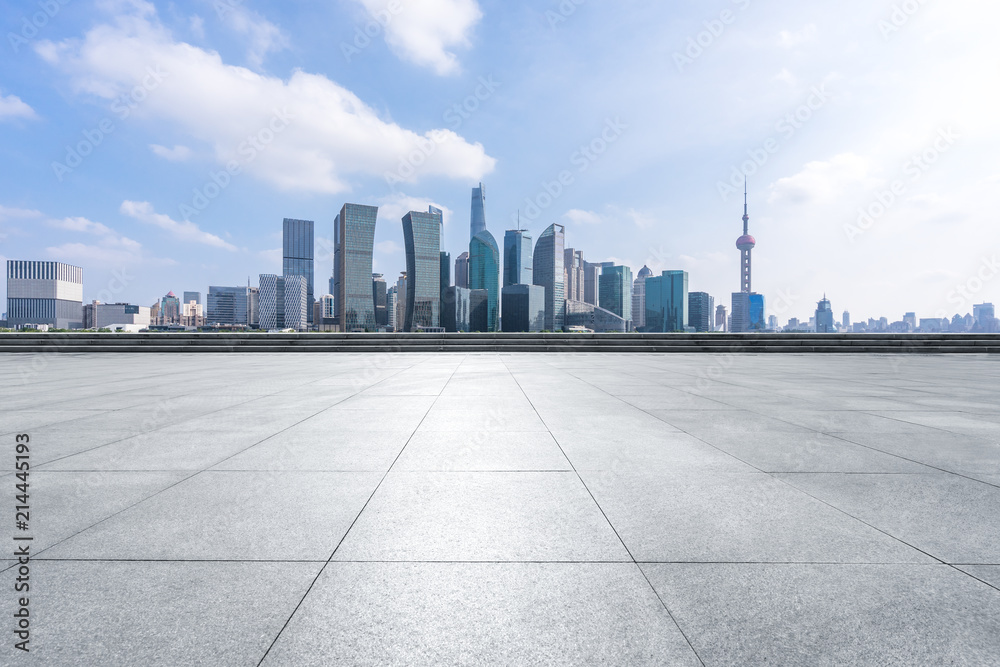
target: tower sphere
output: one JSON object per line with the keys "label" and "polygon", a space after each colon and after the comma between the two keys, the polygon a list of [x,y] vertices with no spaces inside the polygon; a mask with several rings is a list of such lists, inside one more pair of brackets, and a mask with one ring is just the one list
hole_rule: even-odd
{"label": "tower sphere", "polygon": [[751,250],[755,247],[756,243],[755,238],[749,235],[744,235],[739,238],[736,243],[737,248],[742,251],[745,250]]}

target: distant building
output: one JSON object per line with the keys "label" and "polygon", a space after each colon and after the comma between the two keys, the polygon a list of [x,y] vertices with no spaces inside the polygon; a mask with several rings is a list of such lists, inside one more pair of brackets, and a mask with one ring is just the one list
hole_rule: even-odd
{"label": "distant building", "polygon": [[568,300],[582,301],[585,294],[585,276],[583,252],[570,248],[564,250],[564,272],[565,298]]}
{"label": "distant building", "polygon": [[1000,328],[995,313],[995,309],[993,303],[984,303],[973,306],[974,328],[986,333],[996,333]]}
{"label": "distant building", "polygon": [[283,262],[282,275],[287,276],[301,276],[306,279],[308,320],[309,324],[313,322],[314,284],[314,222],[310,221],[285,218],[283,222]]}
{"label": "distant building", "polygon": [[451,254],[443,251],[440,254],[440,289],[441,297],[443,300],[445,290],[452,285],[451,277],[452,269]]}
{"label": "distant building", "polygon": [[541,235],[536,243],[533,255],[533,273],[534,283],[546,289],[545,303],[546,315],[545,329],[551,331],[560,331],[564,328],[565,312],[564,258],[565,226],[553,223]]}
{"label": "distant building", "polygon": [[320,331],[333,331],[339,329],[336,323],[335,313],[334,296],[331,294],[325,294],[317,297],[316,303],[314,309],[314,324],[318,327]]}
{"label": "distant building", "polygon": [[850,330],[852,326],[850,312],[845,310],[842,317],[842,325],[845,330]]}
{"label": "distant building", "polygon": [[656,333],[685,331],[689,318],[688,274],[684,271],[663,271],[661,276],[647,278],[645,285],[645,331]]}
{"label": "distant building", "polygon": [[494,332],[499,330],[500,308],[500,258],[499,249],[495,240],[491,233],[486,230],[476,235],[470,243],[469,277],[470,287],[474,291],[485,290],[488,297],[486,327],[477,330]]}
{"label": "distant building", "polygon": [[485,211],[485,187],[481,182],[478,187],[472,189],[471,212],[470,237],[470,241],[480,233],[487,230]]}
{"label": "distant building", "polygon": [[181,313],[180,324],[185,327],[196,328],[205,326],[206,322],[202,305],[193,299],[192,301],[181,304]]}
{"label": "distant building", "polygon": [[445,289],[442,304],[442,326],[446,332],[470,332],[471,289],[451,286]]}
{"label": "distant building", "polygon": [[287,329],[304,330],[308,328],[308,295],[306,277],[297,275],[281,276],[263,273],[260,277],[260,295],[259,299],[260,317],[259,327],[264,330]]}
{"label": "distant building", "polygon": [[63,329],[74,329],[83,327],[83,269],[59,262],[39,261],[7,260],[7,320],[9,328],[17,328],[33,324],[43,325]]}
{"label": "distant building", "polygon": [[542,286],[518,284],[504,287],[502,291],[502,327],[504,332],[539,332],[543,330],[545,325],[545,290]]}
{"label": "distant building", "polygon": [[258,289],[244,286],[236,287],[210,286],[207,298],[207,306],[206,319],[209,324],[236,325],[244,325],[249,326],[257,323],[257,319],[254,315],[257,310]]}
{"label": "distant building", "polygon": [[725,305],[719,305],[716,307],[715,318],[715,331],[726,332],[729,330],[728,323],[728,313]]}
{"label": "distant building", "polygon": [[585,302],[575,301],[566,301],[566,328],[585,329],[599,333],[625,333],[628,329],[628,322],[623,318],[609,311]]}
{"label": "distant building", "polygon": [[455,286],[459,287],[468,288],[469,286],[469,252],[464,252],[459,255],[455,261]]}
{"label": "distant building", "polygon": [[395,328],[396,333],[406,331],[405,327],[407,298],[407,289],[408,281],[406,272],[402,272],[396,283],[396,295],[397,301],[396,305]]}
{"label": "distant building", "polygon": [[747,331],[752,332],[762,332],[767,330],[766,304],[764,295],[756,293],[751,293],[748,300],[749,306],[749,318]]}
{"label": "distant building", "polygon": [[185,291],[183,293],[183,304],[187,304],[192,302],[202,305],[202,296],[201,292]]}
{"label": "distant building", "polygon": [[774,315],[768,316],[767,327],[768,331],[777,331],[778,327],[778,318]]}
{"label": "distant building", "polygon": [[107,304],[95,301],[90,304],[83,305],[83,327],[87,329],[96,329],[109,328],[115,325],[123,325],[147,327],[151,325],[150,308],[141,306],[123,303]]}
{"label": "distant building", "polygon": [[603,269],[599,281],[599,304],[601,308],[614,314],[626,321],[626,331],[632,326],[632,291],[633,281],[631,268],[624,266],[612,266]]}
{"label": "distant building", "polygon": [[383,274],[372,274],[372,281],[373,301],[375,309],[375,318],[377,327],[383,327],[388,325],[388,318],[386,298],[387,289],[385,280]]}
{"label": "distant building", "polygon": [[916,330],[917,326],[917,318],[915,312],[907,312],[904,316],[902,321],[904,325],[908,326],[908,331],[912,331]]}
{"label": "distant building", "polygon": [[533,238],[527,230],[509,230],[505,233],[504,240],[502,287],[519,284],[533,284],[533,251],[532,244]]}
{"label": "distant building", "polygon": [[598,263],[593,263],[584,261],[584,292],[583,301],[592,305],[598,305],[599,295],[599,279],[602,269],[602,264]]}
{"label": "distant building", "polygon": [[396,315],[398,304],[397,286],[393,285],[387,289],[386,298],[386,317],[387,321],[386,326],[393,331],[397,331],[396,319]]}
{"label": "distant building", "polygon": [[824,298],[819,302],[815,313],[816,333],[835,333],[834,318],[831,304],[824,294]]}
{"label": "distant building", "polygon": [[703,292],[693,292],[689,294],[689,314],[688,325],[697,332],[708,332],[712,331],[715,313],[714,298],[707,293]]}
{"label": "distant building", "polygon": [[343,332],[360,331],[375,331],[377,327],[371,281],[373,266],[374,239],[378,211],[377,207],[345,203],[335,220],[334,294],[338,322]]}
{"label": "distant building", "polygon": [[473,332],[490,332],[490,318],[489,295],[488,290],[478,289],[470,290],[469,323],[469,330]]}
{"label": "distant building", "polygon": [[160,307],[157,319],[153,324],[167,325],[172,324],[180,324],[182,312],[180,297],[179,299],[171,290],[167,295],[162,298],[160,303]]}
{"label": "distant building", "polygon": [[632,308],[633,328],[640,331],[645,325],[645,280],[653,275],[649,267],[644,265],[638,274],[633,284],[632,291]]}

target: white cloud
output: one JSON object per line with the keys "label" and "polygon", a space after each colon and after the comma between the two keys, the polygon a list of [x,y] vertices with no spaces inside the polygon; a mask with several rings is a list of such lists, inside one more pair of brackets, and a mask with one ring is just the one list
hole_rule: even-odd
{"label": "white cloud", "polygon": [[148,202],[141,202],[125,201],[121,206],[121,213],[140,221],[163,229],[179,240],[206,245],[236,252],[236,247],[217,236],[203,231],[195,224],[189,221],[178,222],[166,215],[156,213],[152,205]]}
{"label": "white cloud", "polygon": [[[356,0],[364,6],[372,18],[384,25],[385,41],[393,52],[402,59],[423,67],[429,67],[442,76],[458,73],[461,68],[453,48],[468,48],[471,44],[470,33],[482,18],[483,14],[476,0],[361,0]],[[393,7],[401,8],[393,12]]]}
{"label": "white cloud", "polygon": [[56,246],[47,246],[46,251],[51,257],[64,261],[71,261],[108,268],[140,263],[147,264],[174,264],[172,260],[157,259],[146,256],[141,243],[123,235],[103,223],[95,222],[83,217],[69,217],[61,219],[48,219],[44,222],[48,227],[66,232],[82,234],[97,237],[96,243],[69,242]]}
{"label": "white cloud", "polygon": [[35,111],[18,97],[14,95],[0,96],[0,121],[17,118],[32,119],[38,118]]}
{"label": "white cloud", "polygon": [[150,147],[154,154],[167,160],[173,162],[180,162],[188,160],[192,156],[193,152],[189,147],[181,145],[176,145],[172,148],[168,148],[157,144],[151,144]]}
{"label": "white cloud", "polygon": [[404,248],[394,241],[384,241],[376,244],[376,248],[379,253],[386,254],[399,254],[403,252]]}
{"label": "white cloud", "polygon": [[[223,63],[219,54],[176,41],[154,16],[135,15],[119,16],[113,25],[97,25],[82,39],[59,43],[41,42],[36,48],[48,61],[70,76],[77,90],[110,100],[129,92],[153,70],[164,72],[164,81],[132,112],[132,117],[167,126],[211,146],[220,165],[236,160],[244,172],[282,189],[331,194],[349,191],[349,179],[359,174],[381,178],[398,170],[410,154],[426,155],[423,165],[406,179],[410,182],[429,177],[442,177],[474,181],[493,170],[496,160],[488,156],[481,144],[471,144],[450,130],[431,130],[422,135],[385,120],[350,91],[321,75],[295,71],[287,81]],[[258,151],[247,138],[251,137],[262,147]],[[426,145],[435,147],[427,156]]]}
{"label": "white cloud", "polygon": [[288,47],[289,41],[281,29],[266,19],[254,10],[250,10],[236,2],[216,1],[215,5],[218,15],[229,28],[244,36],[248,39],[247,61],[255,67],[259,68],[268,54],[272,52],[278,52]]}
{"label": "white cloud", "polygon": [[192,33],[200,39],[205,39],[204,20],[201,16],[195,15],[189,18],[189,26]]}
{"label": "white cloud", "polygon": [[13,219],[30,219],[43,217],[43,215],[40,211],[6,207],[0,204],[0,221],[5,221]]}
{"label": "white cloud", "polygon": [[796,31],[781,31],[779,35],[779,44],[785,48],[791,48],[814,40],[819,32],[815,24],[809,24]]}
{"label": "white cloud", "polygon": [[105,236],[114,235],[114,231],[102,223],[97,223],[82,217],[77,217],[73,218],[67,218],[60,220],[49,220],[48,225],[61,230],[92,234],[100,236]]}
{"label": "white cloud", "polygon": [[280,267],[283,261],[283,248],[277,248],[275,249],[270,249],[258,252],[257,254],[267,262],[270,266],[278,266]]}
{"label": "white cloud", "polygon": [[827,203],[844,198],[845,193],[875,186],[881,181],[871,174],[872,167],[868,159],[853,153],[844,153],[825,161],[815,161],[807,163],[801,171],[795,175],[778,179],[770,188],[768,203],[815,204]]}
{"label": "white cloud", "polygon": [[569,223],[579,225],[600,225],[603,221],[601,216],[594,212],[577,209],[573,209],[565,212],[564,217]]}
{"label": "white cloud", "polygon": [[427,212],[429,206],[435,206],[443,211],[444,224],[447,225],[453,213],[450,209],[427,199],[412,197],[402,193],[396,194],[379,200],[378,225],[390,225],[400,229],[403,216],[412,211]]}

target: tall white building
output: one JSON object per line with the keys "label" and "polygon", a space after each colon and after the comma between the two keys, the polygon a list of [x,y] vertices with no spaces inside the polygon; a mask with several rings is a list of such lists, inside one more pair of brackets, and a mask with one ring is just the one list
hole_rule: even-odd
{"label": "tall white building", "polygon": [[271,274],[261,274],[258,301],[260,328],[265,330],[284,329],[306,330],[308,326],[308,282],[306,277],[298,275],[279,276]]}
{"label": "tall white building", "polygon": [[34,324],[45,324],[57,328],[67,329],[83,327],[83,269],[58,262],[7,260],[7,314],[9,326],[14,328]]}

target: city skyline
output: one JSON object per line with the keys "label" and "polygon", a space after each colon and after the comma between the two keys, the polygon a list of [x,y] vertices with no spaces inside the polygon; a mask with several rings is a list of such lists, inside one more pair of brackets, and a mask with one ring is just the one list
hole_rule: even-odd
{"label": "city skyline", "polygon": [[[354,39],[376,20],[359,1],[322,8],[308,21],[275,3],[225,3],[221,14],[198,3],[82,2],[65,5],[27,38],[20,7],[6,13],[9,55],[1,64],[0,131],[6,142],[5,191],[0,194],[0,259],[36,259],[82,266],[88,274],[87,301],[116,284],[115,300],[146,304],[168,291],[245,284],[248,276],[281,273],[281,241],[274,219],[315,219],[317,277],[332,259],[331,215],[345,200],[367,202],[380,208],[373,270],[394,277],[406,264],[397,224],[404,213],[434,204],[444,211],[443,247],[457,256],[469,235],[469,188],[487,184],[487,224],[499,240],[522,211],[522,226],[536,238],[551,224],[565,224],[567,247],[583,248],[590,259],[638,268],[689,271],[692,288],[728,302],[739,260],[729,249],[740,184],[749,176],[757,247],[754,285],[780,320],[807,316],[822,293],[863,320],[914,311],[928,317],[970,313],[974,304],[996,300],[994,248],[1000,235],[990,222],[992,190],[1000,177],[992,163],[997,102],[978,84],[1000,61],[993,40],[976,38],[1000,9],[978,2],[979,14],[929,4],[899,20],[890,8],[855,2],[831,9],[728,2],[728,22],[702,5],[637,3],[645,20],[629,22],[629,43],[607,44],[599,61],[584,48],[588,35],[622,26],[614,7],[573,3],[573,11],[515,3],[438,0],[438,30],[397,15],[358,48]],[[312,86],[321,93],[319,105],[347,100],[349,111],[318,127],[301,91]],[[385,130],[399,148],[359,131],[348,155],[336,140],[367,122]],[[98,33],[104,47],[130,66],[115,70],[94,55]],[[233,108],[218,92],[233,84],[249,103]],[[338,26],[329,36],[310,24]],[[514,44],[517,58],[497,58]],[[432,46],[418,55],[419,36]],[[205,104],[185,102],[196,93]],[[934,91],[918,83],[937,80]]]}

